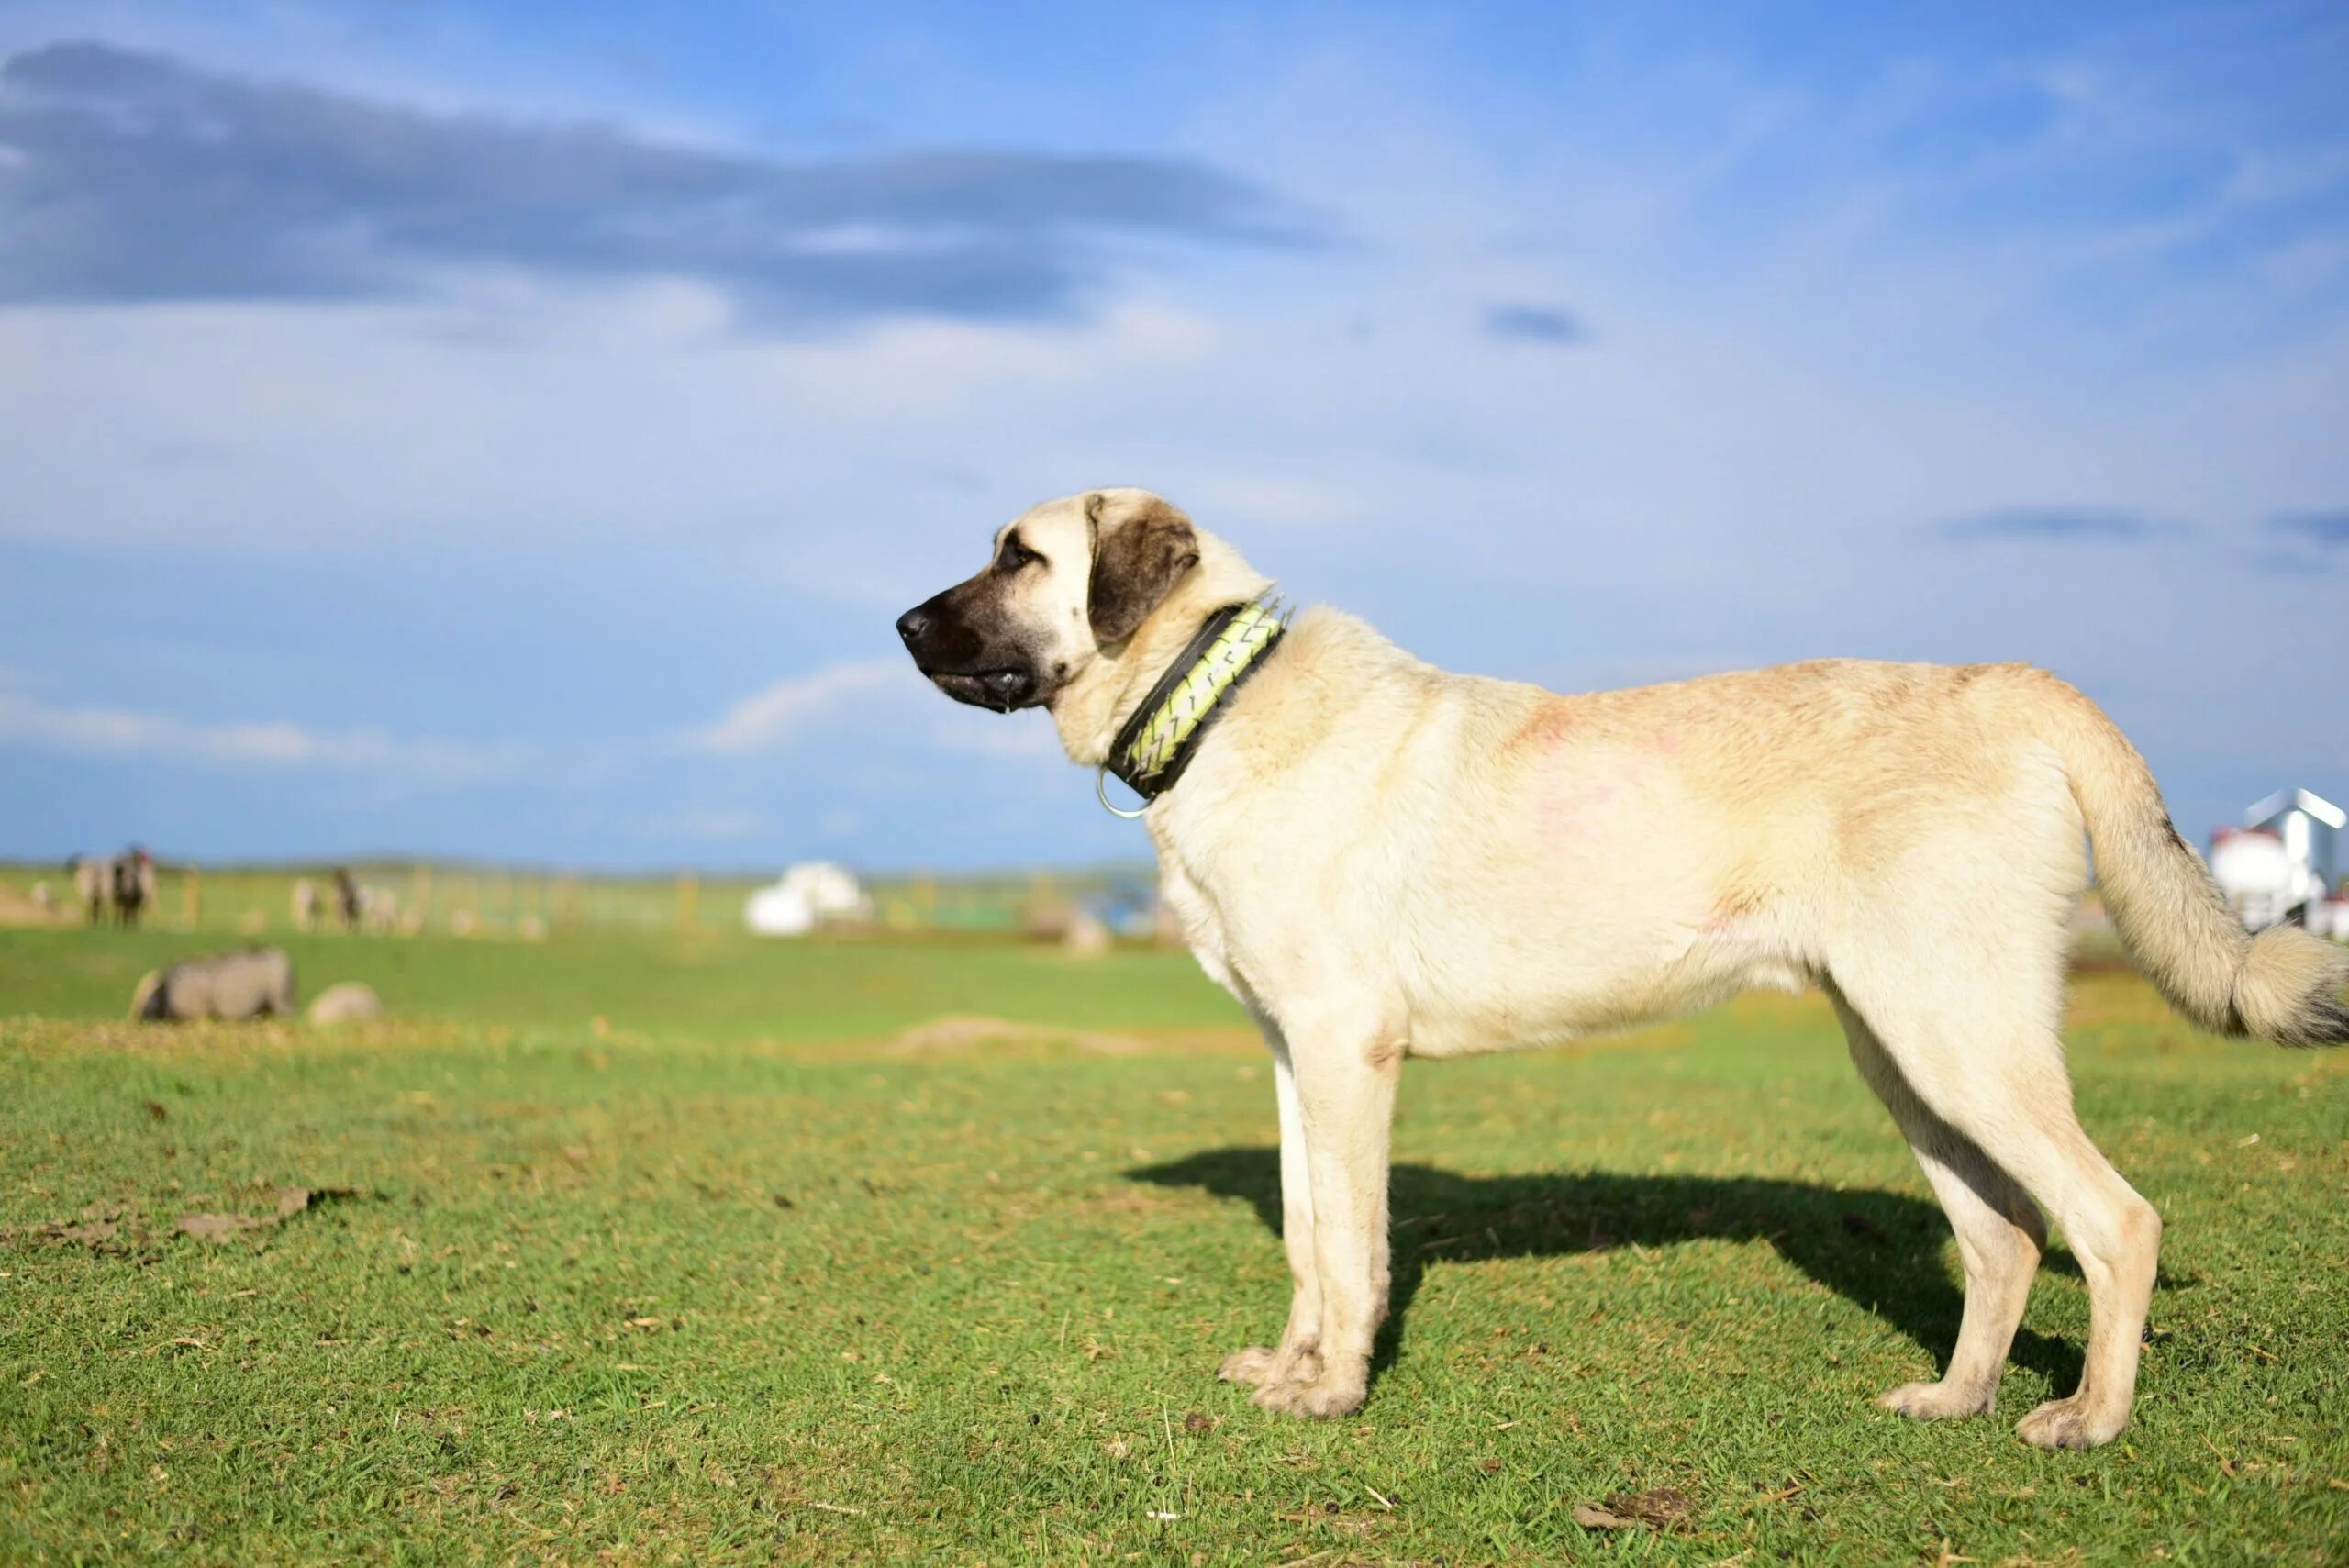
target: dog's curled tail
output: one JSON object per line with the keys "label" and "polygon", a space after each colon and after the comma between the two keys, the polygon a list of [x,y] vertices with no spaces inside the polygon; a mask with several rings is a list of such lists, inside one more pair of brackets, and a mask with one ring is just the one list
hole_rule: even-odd
{"label": "dog's curled tail", "polygon": [[2349,1043],[2349,954],[2296,927],[2277,926],[2250,936],[2232,912],[2200,857],[2176,832],[2145,760],[2098,706],[2070,685],[2043,675],[2060,698],[2048,705],[2054,743],[2091,838],[2099,887],[2120,937],[2135,962],[2176,1008],[2207,1029],[2293,1047]]}

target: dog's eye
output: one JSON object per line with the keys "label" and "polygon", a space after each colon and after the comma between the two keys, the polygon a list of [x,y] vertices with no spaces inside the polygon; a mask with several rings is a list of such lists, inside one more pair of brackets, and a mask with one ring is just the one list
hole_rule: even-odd
{"label": "dog's eye", "polygon": [[997,562],[997,570],[1007,573],[1016,572],[1030,564],[1043,564],[1043,558],[1029,548],[1015,535],[1005,539]]}

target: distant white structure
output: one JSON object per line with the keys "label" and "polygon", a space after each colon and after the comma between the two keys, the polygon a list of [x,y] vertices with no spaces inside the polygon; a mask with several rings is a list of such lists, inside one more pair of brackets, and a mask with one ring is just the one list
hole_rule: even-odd
{"label": "distant white structure", "polygon": [[2293,905],[2294,868],[2278,834],[2269,829],[2221,828],[2213,835],[2209,859],[2210,870],[2232,910],[2248,929],[2258,930],[2278,923]]}
{"label": "distant white structure", "polygon": [[2212,836],[2210,866],[2231,906],[2248,929],[2258,930],[2285,921],[2299,921],[2328,936],[2337,915],[2326,899],[2331,887],[2332,838],[2349,819],[2342,808],[2303,789],[2273,795],[2247,811],[2243,828],[2221,828]]}
{"label": "distant white structure", "polygon": [[753,934],[796,937],[826,924],[863,921],[872,918],[873,902],[853,875],[834,862],[810,862],[791,866],[775,884],[755,891],[746,905],[745,923]]}

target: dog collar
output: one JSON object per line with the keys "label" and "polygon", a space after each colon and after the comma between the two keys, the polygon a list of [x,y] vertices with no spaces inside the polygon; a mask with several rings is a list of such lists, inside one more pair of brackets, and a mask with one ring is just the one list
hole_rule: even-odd
{"label": "dog collar", "polygon": [[1141,817],[1142,809],[1123,809],[1109,803],[1103,776],[1112,773],[1148,803],[1171,789],[1189,762],[1200,739],[1222,713],[1231,694],[1253,673],[1286,629],[1280,606],[1257,600],[1225,606],[1210,616],[1117,733],[1097,777],[1097,792],[1106,809],[1128,818]]}

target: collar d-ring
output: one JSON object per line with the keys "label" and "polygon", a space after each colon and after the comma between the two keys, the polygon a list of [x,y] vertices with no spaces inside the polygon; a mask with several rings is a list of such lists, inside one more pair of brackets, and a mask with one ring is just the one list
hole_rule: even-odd
{"label": "collar d-ring", "polygon": [[1141,818],[1146,814],[1148,802],[1142,807],[1130,809],[1118,806],[1109,801],[1106,793],[1107,768],[1105,764],[1097,768],[1097,796],[1103,807],[1116,817],[1130,820]]}

